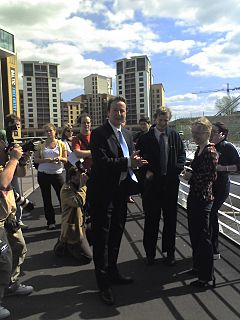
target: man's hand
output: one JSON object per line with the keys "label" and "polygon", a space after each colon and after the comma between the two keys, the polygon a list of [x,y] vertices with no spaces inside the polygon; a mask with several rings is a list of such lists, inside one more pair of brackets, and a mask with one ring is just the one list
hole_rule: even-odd
{"label": "man's hand", "polygon": [[141,151],[134,151],[130,158],[131,160],[131,167],[133,168],[142,167],[144,165],[148,164],[148,161],[139,156],[139,152]]}
{"label": "man's hand", "polygon": [[18,160],[22,157],[23,153],[22,147],[20,145],[16,144],[15,143],[14,147],[9,150],[9,153],[10,159],[14,159]]}

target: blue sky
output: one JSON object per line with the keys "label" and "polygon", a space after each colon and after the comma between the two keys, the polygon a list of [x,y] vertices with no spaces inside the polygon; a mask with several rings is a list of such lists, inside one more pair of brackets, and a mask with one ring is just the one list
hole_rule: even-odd
{"label": "blue sky", "polygon": [[[226,89],[227,82],[231,88],[240,87],[240,26],[239,22],[240,4],[238,0],[219,1],[195,0],[169,0],[165,2],[157,0],[60,0],[56,1],[46,0],[0,0],[0,26],[15,34],[17,52],[19,61],[20,81],[21,87],[21,60],[31,60],[55,62],[59,63],[60,87],[64,101],[83,93],[83,78],[92,73],[109,76],[115,79],[115,65],[114,60],[121,58],[144,54],[148,56],[152,64],[154,83],[164,83],[166,102],[170,107],[175,117],[180,117],[192,115],[213,114],[217,111],[214,106],[216,99],[226,95],[226,91],[204,94],[196,94],[200,91],[205,91],[217,89]],[[232,95],[240,95],[239,91],[232,91]]]}

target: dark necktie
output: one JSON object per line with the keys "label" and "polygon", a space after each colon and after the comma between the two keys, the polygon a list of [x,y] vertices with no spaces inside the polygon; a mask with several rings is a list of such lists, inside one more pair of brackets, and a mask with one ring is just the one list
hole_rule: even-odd
{"label": "dark necktie", "polygon": [[166,175],[167,170],[166,157],[166,148],[165,144],[164,133],[161,133],[160,136],[159,140],[160,152],[160,163],[161,175]]}

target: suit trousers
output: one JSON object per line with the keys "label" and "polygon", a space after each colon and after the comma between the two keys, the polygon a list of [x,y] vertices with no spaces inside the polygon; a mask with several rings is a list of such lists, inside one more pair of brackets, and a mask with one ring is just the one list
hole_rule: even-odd
{"label": "suit trousers", "polygon": [[217,180],[213,187],[213,192],[214,198],[213,205],[211,210],[210,219],[210,228],[211,240],[214,254],[220,253],[219,252],[219,240],[218,242],[219,234],[219,228],[218,215],[219,217],[218,211],[221,207],[224,202],[227,198],[229,194],[230,188],[230,180],[226,181],[223,182],[225,183],[218,183],[218,181]]}
{"label": "suit trousers", "polygon": [[212,206],[212,202],[201,201],[195,197],[190,193],[188,197],[187,204],[188,225],[191,244],[192,248],[193,262],[193,268],[198,270],[198,274],[199,280],[208,281],[212,281],[213,271],[213,254],[212,245],[210,240],[209,223],[209,219]]}
{"label": "suit trousers", "polygon": [[100,290],[106,289],[110,286],[109,277],[108,279],[109,274],[114,274],[118,273],[117,264],[118,255],[127,215],[127,201],[128,197],[125,192],[124,188],[120,185],[114,194],[111,202],[107,206],[101,199],[97,199],[90,204],[90,212],[92,221],[93,243],[93,258],[95,266],[95,271],[97,283]]}
{"label": "suit trousers", "polygon": [[154,258],[156,254],[156,251],[158,236],[161,213],[162,211],[164,226],[163,224],[162,243],[162,251],[168,253],[168,255],[174,255],[175,249],[176,224],[177,220],[177,204],[179,181],[176,176],[176,181],[168,181],[168,177],[164,176],[158,181],[147,181],[145,185],[144,199],[145,219],[144,230],[143,243],[146,254],[146,256],[150,258]]}

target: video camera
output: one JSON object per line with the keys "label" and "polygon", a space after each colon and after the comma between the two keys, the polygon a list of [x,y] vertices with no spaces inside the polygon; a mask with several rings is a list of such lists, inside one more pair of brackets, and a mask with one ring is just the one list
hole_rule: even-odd
{"label": "video camera", "polygon": [[34,208],[34,203],[30,201],[30,200],[16,192],[17,191],[13,188],[15,200],[17,205],[19,205],[24,209],[29,212],[33,210]]}

